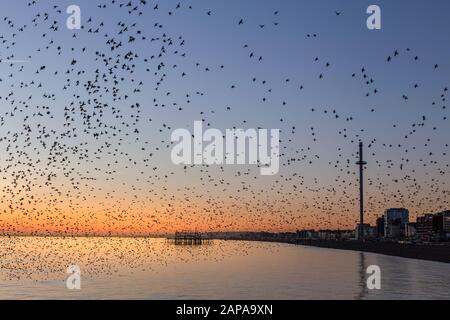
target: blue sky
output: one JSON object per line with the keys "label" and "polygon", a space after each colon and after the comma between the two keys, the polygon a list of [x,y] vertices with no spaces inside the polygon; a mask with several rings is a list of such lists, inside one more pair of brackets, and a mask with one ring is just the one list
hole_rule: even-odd
{"label": "blue sky", "polygon": [[[81,134],[64,141],[67,145],[84,144],[91,154],[107,141],[128,155],[103,154],[93,161],[76,166],[98,179],[93,189],[130,190],[130,186],[139,186],[140,194],[151,188],[139,176],[148,169],[141,160],[149,156],[141,148],[149,146],[153,154],[151,164],[160,168],[159,177],[169,174],[157,187],[167,200],[178,194],[177,189],[189,186],[219,194],[224,191],[202,182],[205,175],[200,168],[184,171],[170,162],[170,132],[177,128],[192,128],[194,121],[204,119],[212,127],[224,130],[231,127],[281,129],[282,168],[278,177],[254,177],[256,170],[246,177],[235,177],[240,168],[210,168],[209,173],[216,179],[224,179],[236,188],[244,183],[255,190],[263,190],[273,204],[286,201],[307,217],[312,204],[334,198],[332,209],[323,211],[344,215],[338,199],[349,199],[356,168],[353,164],[359,139],[372,146],[368,152],[368,192],[375,197],[369,199],[369,215],[373,218],[386,206],[409,206],[413,213],[436,209],[447,202],[431,198],[449,191],[447,142],[450,132],[446,103],[441,96],[449,83],[449,1],[298,1],[217,1],[147,1],[143,15],[129,14],[121,8],[106,1],[59,1],[60,15],[52,8],[53,3],[42,1],[28,8],[25,1],[2,1],[0,8],[16,26],[10,29],[4,20],[1,27],[8,42],[15,41],[14,49],[3,48],[0,55],[4,59],[13,53],[16,59],[31,58],[19,75],[20,65],[1,64],[1,97],[7,96],[13,83],[17,99],[33,96],[33,105],[49,105],[55,118],[36,120],[57,131],[61,130],[63,110],[78,93],[80,101],[89,99],[81,86],[62,90],[67,77],[63,75],[73,58],[77,60],[76,69],[86,72],[71,79],[83,82],[95,76],[95,69],[106,70],[96,58],[95,52],[109,52],[105,39],[112,36],[125,44],[117,53],[124,54],[129,51],[139,55],[133,62],[138,67],[132,76],[123,73],[126,79],[120,85],[121,91],[129,94],[129,101],[114,101],[105,93],[102,101],[120,109],[125,118],[119,120],[107,109],[101,118],[107,123],[121,126],[121,120],[131,124],[136,110],[128,107],[139,102],[141,109],[138,135],[132,132],[136,126],[124,127],[121,135],[94,141],[89,134],[82,134],[83,120],[75,119]],[[75,31],[65,29],[65,8],[72,3],[81,7],[83,30]],[[366,8],[373,3],[379,5],[382,13],[382,30],[371,31],[366,28]],[[162,42],[148,40],[164,36],[173,40],[173,46],[165,42],[164,70],[154,75],[157,58],[146,64],[143,60],[159,53]],[[126,44],[127,35],[118,35],[118,22],[137,25],[129,30],[140,30],[147,40]],[[116,165],[117,184],[106,183],[103,168],[114,160],[120,159]],[[15,116],[0,128],[2,133],[21,131],[22,117]],[[17,89],[18,84],[36,79],[44,83],[44,89]],[[50,19],[33,28],[29,21],[39,12],[50,12]],[[292,174],[304,177],[303,194],[292,188]],[[27,30],[12,38],[12,31],[22,24],[28,24]],[[411,176],[425,187],[418,193],[411,186]],[[87,29],[99,27],[100,21],[105,23],[98,34],[87,33]],[[59,56],[54,44],[45,50],[51,40],[64,49]],[[47,27],[54,20],[60,28],[54,33]],[[42,93],[55,93],[55,100],[43,99]],[[136,159],[137,165],[126,168],[127,158]],[[34,72],[42,65],[49,66],[38,77]],[[354,196],[344,207],[356,208]],[[140,80],[143,84],[141,92],[132,92]],[[154,88],[162,76],[164,81],[156,92]],[[97,9],[97,3],[108,4],[106,9]],[[353,221],[352,215],[345,212],[347,221]],[[339,191],[335,194],[325,192],[334,188]],[[16,71],[15,76],[8,79],[7,74]],[[320,197],[310,190],[320,190]],[[298,162],[288,164],[293,157]],[[160,9],[152,10],[157,2]],[[394,197],[401,192],[403,199]],[[270,193],[275,189],[282,194]],[[400,185],[392,180],[404,181]]]}

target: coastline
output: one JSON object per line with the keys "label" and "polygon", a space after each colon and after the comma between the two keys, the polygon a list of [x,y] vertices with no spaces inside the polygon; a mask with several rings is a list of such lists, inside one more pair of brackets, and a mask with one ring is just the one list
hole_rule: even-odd
{"label": "coastline", "polygon": [[433,244],[405,244],[392,242],[370,241],[362,242],[354,240],[339,241],[333,240],[316,240],[278,239],[264,238],[260,239],[240,238],[228,237],[230,238],[216,238],[217,240],[248,241],[269,242],[308,246],[322,248],[372,253],[411,259],[423,260],[446,263],[450,263],[450,244],[435,245]]}
{"label": "coastline", "polygon": [[311,241],[300,241],[296,244],[307,246],[311,246],[332,249],[347,250],[380,254],[405,258],[432,261],[437,262],[450,263],[450,245],[446,244],[441,245],[419,244],[406,244],[390,242],[382,242],[368,241],[364,242],[358,241],[341,241],[319,240],[315,240]]}
{"label": "coastline", "polygon": [[[364,242],[353,240],[330,240],[308,239],[297,239],[289,237],[255,237],[247,236],[243,237],[235,236],[231,236],[221,237],[216,235],[207,238],[211,240],[240,241],[268,242],[306,246],[331,249],[352,251],[372,253],[411,259],[423,260],[446,263],[450,263],[450,243],[436,244],[416,244],[376,241],[368,241]],[[49,237],[66,238],[141,238],[170,239],[167,235],[157,235],[133,237],[119,236],[110,236],[106,237],[102,236],[56,236],[22,235],[3,235],[2,237],[32,237],[45,238]]]}

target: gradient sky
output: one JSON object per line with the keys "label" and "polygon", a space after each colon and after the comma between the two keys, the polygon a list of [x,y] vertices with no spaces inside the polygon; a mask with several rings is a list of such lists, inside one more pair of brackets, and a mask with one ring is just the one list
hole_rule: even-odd
{"label": "gradient sky", "polygon": [[[367,214],[370,223],[388,207],[408,207],[413,215],[449,209],[448,140],[450,132],[444,89],[450,85],[449,55],[450,5],[449,1],[255,1],[149,1],[139,9],[144,14],[128,14],[125,1],[59,1],[56,8],[47,0],[28,7],[28,1],[1,2],[3,41],[0,59],[27,59],[29,63],[0,64],[0,95],[2,104],[0,134],[2,193],[0,226],[5,232],[136,233],[170,232],[183,228],[206,230],[293,230],[301,228],[353,228],[358,214],[356,162],[358,141],[363,140],[367,147]],[[177,167],[170,162],[170,134],[176,128],[192,129],[194,120],[204,120],[205,125],[223,130],[234,127],[281,129],[281,168],[278,175],[261,177],[257,168],[248,166]],[[120,54],[121,66],[128,51],[135,54],[133,74],[117,69],[113,73],[124,78],[117,87],[129,96],[127,100],[115,101],[111,93],[112,81],[102,83],[98,93],[89,96],[83,85],[95,78],[96,68],[103,74],[109,71],[95,53]],[[76,135],[55,138],[64,130],[64,107],[92,100],[86,107],[93,117],[115,128],[87,127],[79,112],[72,113]],[[81,6],[83,30],[67,30],[65,9],[70,3]],[[372,4],[380,5],[382,12],[382,30],[371,31],[366,28],[366,8]],[[106,41],[112,37],[124,45],[113,53]],[[65,152],[49,159],[55,139]],[[94,108],[94,98],[109,106],[101,110]],[[129,31],[119,34],[119,22],[129,26]],[[72,161],[62,169],[61,160],[66,156]],[[48,107],[49,114],[35,115],[44,106]],[[24,136],[24,124],[30,125],[30,132]],[[77,148],[75,153],[67,153],[68,147]],[[131,34],[138,40],[127,44]],[[163,45],[166,54],[157,58]],[[165,64],[161,70],[156,69],[160,61]],[[133,91],[141,80],[140,92]],[[36,70],[45,65],[46,69],[36,74]],[[120,110],[121,119],[111,108]],[[33,160],[33,165],[27,164],[24,158]],[[49,136],[42,135],[43,126]],[[27,109],[19,101],[26,101]]]}

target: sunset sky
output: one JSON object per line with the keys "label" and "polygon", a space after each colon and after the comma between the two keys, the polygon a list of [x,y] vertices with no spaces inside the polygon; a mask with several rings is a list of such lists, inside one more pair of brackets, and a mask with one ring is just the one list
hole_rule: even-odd
{"label": "sunset sky", "polygon": [[[413,218],[419,214],[450,209],[449,142],[450,130],[446,88],[450,86],[449,2],[445,0],[421,1],[417,0],[377,1],[382,13],[382,30],[368,30],[366,9],[373,2],[359,0],[281,1],[255,0],[149,1],[144,5],[139,1],[87,1],[42,2],[28,6],[29,1],[1,1],[0,100],[2,107],[0,113],[0,233],[47,234],[141,234],[173,232],[182,229],[209,231],[251,230],[288,231],[304,228],[354,228],[358,214],[357,150],[360,139],[366,145],[366,215],[371,223],[389,207],[407,207]],[[273,176],[261,176],[257,167],[248,165],[200,166],[175,166],[171,160],[171,132],[179,128],[192,129],[195,120],[203,120],[204,128],[255,128],[280,129],[280,172]],[[71,3],[80,6],[83,30],[68,30],[66,9]]]}

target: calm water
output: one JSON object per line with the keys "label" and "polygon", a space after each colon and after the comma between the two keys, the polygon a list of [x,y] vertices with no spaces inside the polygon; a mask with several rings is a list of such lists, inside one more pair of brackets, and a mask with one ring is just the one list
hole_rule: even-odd
{"label": "calm water", "polygon": [[[407,259],[364,253],[270,243],[215,241],[213,245],[198,247],[177,247],[161,239],[96,238],[13,238],[0,238],[0,299],[204,299],[450,299],[450,264]],[[382,290],[367,290],[365,269],[370,265],[379,265],[382,272]],[[81,269],[82,288],[78,291],[71,291],[66,288],[67,270],[68,265],[78,265]]]}

